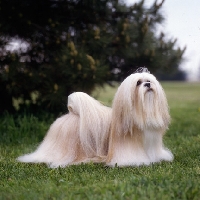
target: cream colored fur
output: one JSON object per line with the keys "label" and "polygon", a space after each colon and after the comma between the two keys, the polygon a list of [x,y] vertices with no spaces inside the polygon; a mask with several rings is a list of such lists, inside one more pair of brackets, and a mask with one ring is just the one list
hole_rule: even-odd
{"label": "cream colored fur", "polygon": [[112,109],[103,105],[88,95],[82,92],[71,93],[68,98],[68,105],[69,113],[57,119],[51,126],[46,136],[35,152],[19,157],[18,160],[22,162],[42,163],[46,163],[52,167],[64,167],[68,165],[89,162],[105,162],[110,166],[131,166],[148,165],[155,162],[159,162],[163,160],[169,161],[173,160],[173,156],[171,152],[164,147],[162,140],[164,134],[167,129],[170,122],[170,118],[168,110],[168,106],[165,94],[160,84],[152,74],[142,72],[133,74],[126,78],[119,87],[113,101]]}

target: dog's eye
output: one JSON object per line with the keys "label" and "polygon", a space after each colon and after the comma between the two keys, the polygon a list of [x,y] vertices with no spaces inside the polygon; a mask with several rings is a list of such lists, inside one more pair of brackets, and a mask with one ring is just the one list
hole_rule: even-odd
{"label": "dog's eye", "polygon": [[150,82],[148,79],[147,82]]}
{"label": "dog's eye", "polygon": [[139,81],[137,81],[137,86],[138,86],[142,83],[139,79]]}

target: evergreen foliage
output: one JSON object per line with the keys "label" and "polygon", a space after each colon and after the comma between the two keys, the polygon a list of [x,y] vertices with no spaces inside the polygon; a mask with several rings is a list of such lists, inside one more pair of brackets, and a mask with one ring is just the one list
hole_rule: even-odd
{"label": "evergreen foliage", "polygon": [[[66,106],[66,98],[71,92],[78,91],[84,91],[90,94],[96,85],[103,86],[104,82],[116,81],[120,81],[135,70],[137,67],[144,66],[148,67],[151,72],[163,71],[165,69],[176,72],[181,61],[185,49],[176,48],[174,40],[166,40],[163,32],[157,37],[156,30],[157,25],[163,23],[162,7],[164,0],[159,5],[156,1],[153,5],[148,8],[144,7],[144,0],[142,0],[132,6],[128,6],[117,0],[101,0],[97,1],[85,0],[67,0],[63,1],[49,0],[21,0],[17,1],[13,0],[0,1],[0,26],[1,30],[0,35],[0,93],[1,97],[0,104],[0,112],[6,110],[10,111],[21,110],[25,107],[35,111],[38,108],[56,112],[63,111]],[[17,51],[10,51],[7,45],[11,42],[17,40],[21,45]]]}

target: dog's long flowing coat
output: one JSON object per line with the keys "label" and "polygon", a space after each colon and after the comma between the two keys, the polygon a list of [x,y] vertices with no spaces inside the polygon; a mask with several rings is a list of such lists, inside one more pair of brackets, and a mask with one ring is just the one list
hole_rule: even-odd
{"label": "dog's long flowing coat", "polygon": [[162,140],[163,135],[168,127],[170,120],[170,116],[168,110],[168,106],[165,94],[160,84],[152,74],[144,72],[133,74],[126,78],[119,87],[114,98],[112,109],[103,105],[85,93],[80,92],[72,93],[68,98],[68,105],[69,113],[57,119],[51,126],[46,136],[35,152],[19,157],[18,160],[22,162],[46,163],[52,167],[64,167],[68,165],[91,161],[98,162],[106,162],[107,165],[113,166],[116,164],[119,166],[146,165],[164,160],[169,161],[173,160],[173,156],[171,152],[164,147]]}

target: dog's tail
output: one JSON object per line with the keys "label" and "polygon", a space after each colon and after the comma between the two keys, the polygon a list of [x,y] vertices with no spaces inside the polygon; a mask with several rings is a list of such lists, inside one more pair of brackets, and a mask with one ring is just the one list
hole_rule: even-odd
{"label": "dog's tail", "polygon": [[108,140],[111,118],[111,108],[109,108],[103,105],[96,100],[85,93],[81,92],[77,92],[72,94],[68,97],[68,109],[72,112],[79,115],[80,119],[80,126],[79,133],[81,145],[86,155],[86,156],[91,158],[95,156],[103,156],[107,154],[108,144]]}

